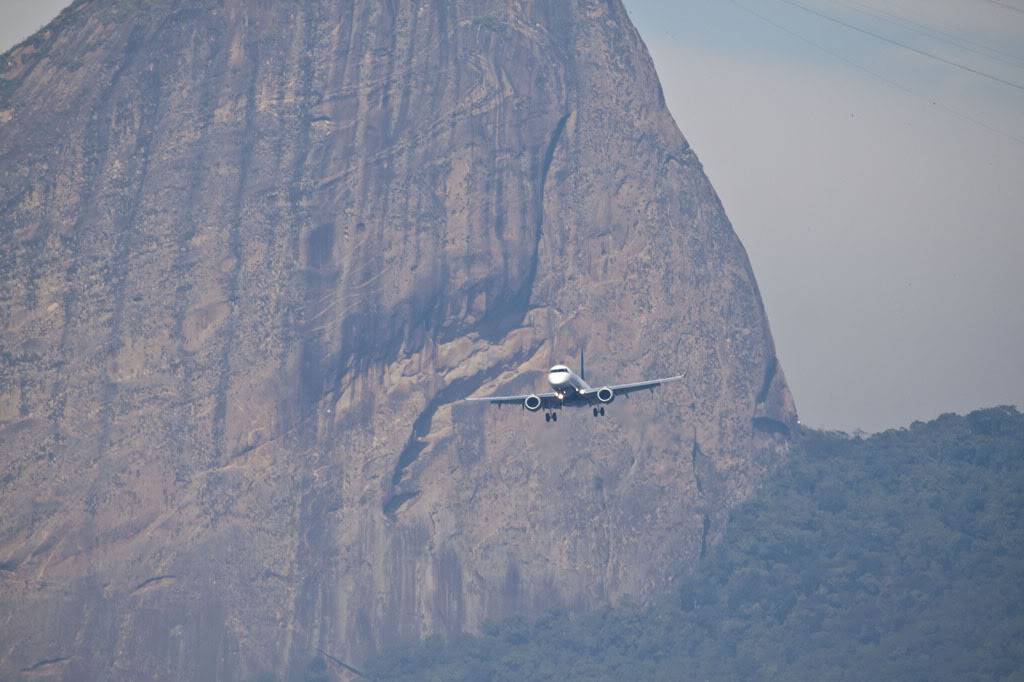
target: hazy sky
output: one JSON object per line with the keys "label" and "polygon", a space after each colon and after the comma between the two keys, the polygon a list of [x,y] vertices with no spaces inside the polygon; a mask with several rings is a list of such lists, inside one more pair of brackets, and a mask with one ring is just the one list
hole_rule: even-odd
{"label": "hazy sky", "polygon": [[1024,404],[1024,13],[991,0],[664,0],[626,0],[632,17],[652,52],[671,110],[703,164],[749,254],[764,298],[779,353],[804,424],[833,428],[874,430],[998,403]]}
{"label": "hazy sky", "polygon": [[[624,0],[653,56],[672,112],[702,162],[750,256],[770,318],[777,348],[804,423],[827,428],[875,430],[999,403],[1024,403],[1024,0]],[[0,0],[0,49],[7,49],[55,16],[65,0]]]}
{"label": "hazy sky", "polygon": [[0,0],[0,51],[5,51],[30,35],[54,18],[62,9],[70,4],[69,0]]}

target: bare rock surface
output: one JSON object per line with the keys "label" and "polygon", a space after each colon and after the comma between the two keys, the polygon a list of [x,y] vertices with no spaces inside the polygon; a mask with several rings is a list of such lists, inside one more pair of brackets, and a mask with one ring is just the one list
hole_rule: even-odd
{"label": "bare rock surface", "polygon": [[[649,55],[619,1],[406,1],[81,0],[0,61],[0,531],[0,680],[247,680],[267,671],[284,680],[299,673],[319,648],[356,663],[388,643],[476,629],[487,619],[655,598],[720,535],[727,514],[786,452],[795,415],[747,257],[701,167],[668,112]],[[585,345],[589,379],[598,384],[685,373],[657,395],[618,399],[601,420],[584,410],[564,413],[555,426],[520,410],[463,403],[466,396],[540,389],[549,364],[574,360]]]}

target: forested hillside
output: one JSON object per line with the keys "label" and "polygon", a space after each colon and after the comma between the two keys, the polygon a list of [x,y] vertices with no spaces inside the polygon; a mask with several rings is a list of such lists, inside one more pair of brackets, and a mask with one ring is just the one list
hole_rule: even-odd
{"label": "forested hillside", "polygon": [[555,612],[536,622],[514,620],[490,625],[482,636],[422,642],[415,650],[390,651],[375,662],[368,674],[383,680],[672,680],[798,679],[823,680],[1024,679],[1024,415],[1009,406],[950,416],[866,438],[804,430],[789,462],[770,477],[758,495],[733,513],[726,535],[701,563],[695,575],[655,605],[608,609],[576,620]]}

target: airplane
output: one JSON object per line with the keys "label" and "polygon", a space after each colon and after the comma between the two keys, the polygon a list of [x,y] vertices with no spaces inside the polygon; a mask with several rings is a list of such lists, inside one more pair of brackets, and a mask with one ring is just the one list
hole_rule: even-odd
{"label": "airplane", "polygon": [[566,406],[575,407],[590,406],[594,417],[605,416],[605,406],[611,403],[619,395],[628,395],[633,392],[646,389],[653,391],[657,387],[663,384],[681,379],[684,375],[638,382],[593,388],[585,380],[585,370],[583,353],[581,351],[579,376],[564,364],[553,365],[548,372],[548,382],[554,390],[548,393],[506,396],[469,397],[466,401],[477,401],[498,404],[521,404],[524,409],[530,412],[537,412],[544,408],[546,422],[557,421],[558,416],[557,411]]}

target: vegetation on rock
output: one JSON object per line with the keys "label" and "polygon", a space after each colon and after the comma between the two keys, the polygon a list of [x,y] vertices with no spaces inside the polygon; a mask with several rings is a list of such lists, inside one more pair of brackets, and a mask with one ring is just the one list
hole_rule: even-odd
{"label": "vegetation on rock", "polygon": [[805,429],[788,463],[776,471],[754,498],[734,511],[724,538],[686,581],[657,605],[625,605],[580,617],[554,612],[534,622],[517,619],[489,625],[480,636],[427,640],[412,649],[390,651],[372,664],[372,677],[384,680],[514,680],[957,679],[1024,679],[1024,466],[1024,416],[1009,406],[950,416],[865,438]]}

